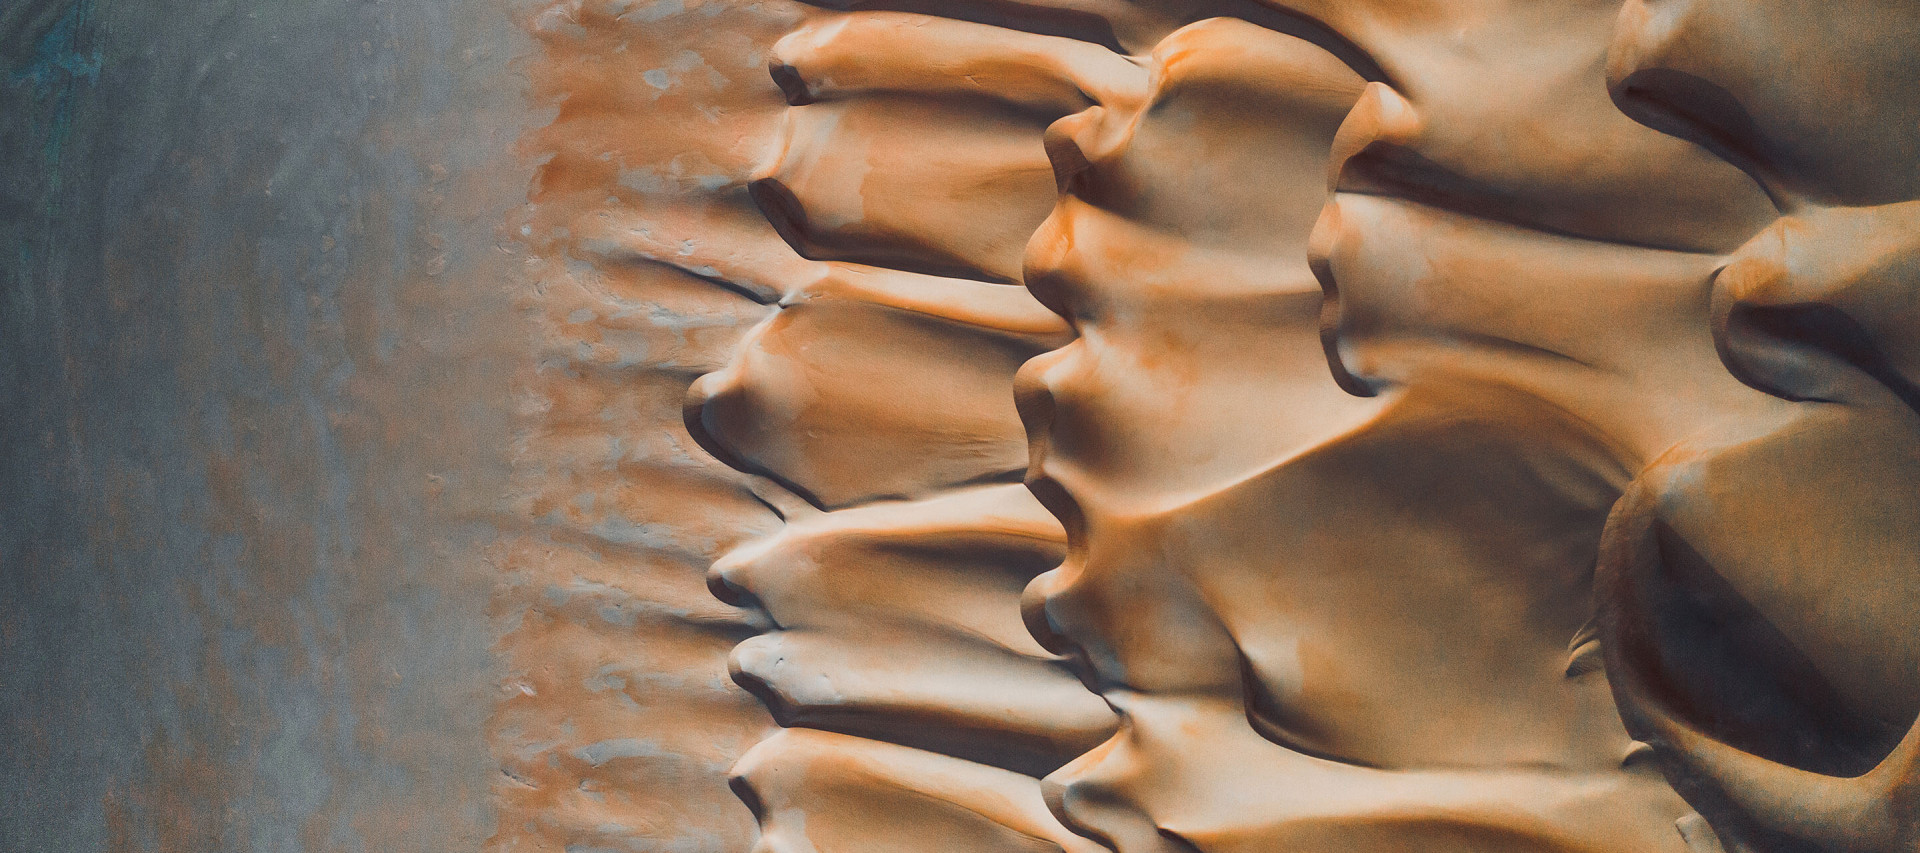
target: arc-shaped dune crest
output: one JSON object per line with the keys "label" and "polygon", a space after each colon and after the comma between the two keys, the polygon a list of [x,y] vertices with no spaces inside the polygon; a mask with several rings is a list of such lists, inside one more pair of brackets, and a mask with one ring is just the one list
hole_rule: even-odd
{"label": "arc-shaped dune crest", "polygon": [[[1920,351],[1914,281],[1920,16],[1899,3],[1851,0],[1824,17],[1786,0],[1435,0],[1011,0],[792,2],[568,0],[529,20],[546,51],[535,81],[558,112],[528,146],[547,158],[525,219],[551,357],[525,384],[524,534],[502,546],[511,677],[493,731],[504,767],[502,848],[866,851],[1903,851],[1920,844],[1920,652],[1909,623],[1919,608]],[[1806,66],[1788,80],[1745,49],[1753,37]]]}

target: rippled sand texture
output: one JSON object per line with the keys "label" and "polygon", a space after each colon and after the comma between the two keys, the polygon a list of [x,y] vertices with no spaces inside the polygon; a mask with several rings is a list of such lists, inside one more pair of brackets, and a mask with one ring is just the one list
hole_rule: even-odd
{"label": "rippled sand texture", "polygon": [[[784,851],[1710,851],[1914,850],[1920,843],[1920,644],[1911,640],[1920,597],[1914,261],[1920,223],[1918,14],[1893,0],[1848,0],[1827,15],[1785,0],[1303,0],[1281,5],[1180,0],[573,5],[550,7],[532,25],[548,47],[539,79],[561,112],[529,147],[548,156],[523,233],[541,252],[532,307],[549,321],[553,356],[529,382],[523,467],[531,532],[503,550],[513,678],[494,731],[508,771],[504,845],[744,850]],[[778,725],[717,683],[724,665]],[[717,803],[727,766],[743,809]]]}
{"label": "rippled sand texture", "polygon": [[767,48],[800,17],[785,5],[567,0],[532,10],[527,25],[543,47],[532,74],[536,98],[554,110],[552,123],[522,142],[541,167],[517,235],[530,249],[526,306],[543,328],[540,367],[520,382],[522,433],[515,450],[522,532],[499,547],[501,654],[507,672],[490,731],[501,764],[494,849],[505,851],[738,851],[752,845],[755,825],[725,786],[731,764],[773,727],[758,704],[728,681],[724,663],[731,647],[763,626],[754,616],[713,600],[704,581],[710,562],[744,540],[776,530],[780,519],[753,495],[753,482],[705,455],[680,426],[683,397],[694,378],[723,366],[745,333],[770,310],[686,259],[719,243],[742,253],[786,249],[752,204],[746,186],[786,106],[765,72]]}

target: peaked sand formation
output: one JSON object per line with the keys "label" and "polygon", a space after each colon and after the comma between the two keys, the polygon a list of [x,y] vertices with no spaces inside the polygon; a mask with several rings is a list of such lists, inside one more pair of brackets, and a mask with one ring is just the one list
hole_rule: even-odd
{"label": "peaked sand formation", "polygon": [[[660,715],[607,722],[704,735],[704,771],[649,769],[629,782],[707,810],[722,755],[758,738],[730,772],[765,850],[1901,851],[1919,847],[1920,525],[1915,252],[1920,245],[1920,13],[1896,2],[1468,0],[1258,3],[1099,0],[639,5],[577,0],[537,19],[560,116],[536,143],[553,154],[536,194],[557,340],[588,337],[546,381],[544,423],[584,441],[611,428],[568,417],[565,399],[685,387],[683,445],[594,477],[659,507],[654,530],[592,529],[591,504],[536,496],[534,513],[560,513],[564,547],[674,563],[639,573],[709,637],[650,667],[681,678],[723,666],[712,639],[740,640],[724,664],[781,728],[689,710],[725,693],[661,694]],[[711,591],[736,611],[682,601],[687,568],[707,561]],[[518,737],[566,701],[528,695],[506,717]],[[581,648],[557,626],[523,646],[535,656]],[[594,779],[597,752],[532,773]]]}

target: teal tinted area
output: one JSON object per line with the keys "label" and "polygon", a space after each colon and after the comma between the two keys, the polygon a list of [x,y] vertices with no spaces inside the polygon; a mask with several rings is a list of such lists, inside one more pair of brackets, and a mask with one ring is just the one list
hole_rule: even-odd
{"label": "teal tinted area", "polygon": [[[475,551],[495,534],[483,519],[503,489],[513,314],[493,227],[525,194],[507,146],[518,132],[524,84],[507,69],[523,38],[505,8],[437,2],[3,3],[0,7],[0,298],[0,756],[0,851],[475,849],[491,831],[486,787],[495,774],[480,733],[493,680],[487,603],[492,577]],[[446,178],[479,170],[502,177],[483,186]]]}

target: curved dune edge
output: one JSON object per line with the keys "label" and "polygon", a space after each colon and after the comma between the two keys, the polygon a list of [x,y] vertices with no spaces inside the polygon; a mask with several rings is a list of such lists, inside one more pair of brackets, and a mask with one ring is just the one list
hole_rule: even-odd
{"label": "curved dune edge", "polygon": [[[1016,285],[1024,243],[1055,193],[1040,135],[1048,122],[1115,84],[1097,75],[1134,76],[1135,67],[1101,48],[1042,35],[1021,36],[963,21],[878,12],[819,16],[773,46],[770,78],[791,104],[749,185],[751,197],[790,251],[741,252],[728,245],[676,249],[673,236],[618,219],[595,223],[594,242],[608,257],[634,256],[688,270],[775,308],[740,341],[728,363],[690,386],[683,415],[690,434],[719,460],[764,480],[786,519],[783,529],[725,554],[709,572],[713,592],[768,626],[731,652],[729,671],[788,730],[762,744],[736,766],[734,786],[759,820],[762,850],[897,849],[935,844],[943,849],[1092,850],[1046,812],[1036,779],[1112,733],[1112,712],[1065,664],[1026,635],[1017,606],[1023,587],[1062,559],[1063,532],[1020,484],[1028,456],[1011,389],[1013,373],[1027,358],[1070,340],[1070,328]],[[848,63],[877,44],[899,41],[957,57],[951,67],[875,73]],[[1058,55],[1059,61],[1036,75],[1023,58]],[[1004,78],[1008,87],[980,90],[977,81]]]}
{"label": "curved dune edge", "polygon": [[[1324,48],[1239,21],[1215,19],[1175,31],[1153,53],[1153,87],[1137,110],[1094,109],[1056,124],[1049,141],[1065,196],[1028,248],[1028,287],[1079,330],[1081,339],[1022,368],[1019,394],[1034,450],[1029,482],[1070,531],[1070,559],[1028,589],[1028,622],[1048,647],[1079,658],[1122,719],[1121,735],[1047,778],[1049,801],[1070,827],[1120,851],[1355,850],[1676,850],[1712,843],[1686,805],[1638,755],[1577,638],[1590,631],[1593,548],[1607,509],[1632,470],[1638,434],[1616,434],[1580,401],[1640,390],[1603,350],[1560,353],[1562,341],[1522,337],[1554,330],[1502,300],[1505,280],[1638,281],[1614,303],[1592,300],[1655,339],[1674,334],[1657,313],[1710,259],[1553,230],[1518,203],[1501,212],[1471,202],[1505,190],[1458,191],[1476,182],[1526,186],[1527,174],[1460,175],[1442,182],[1461,198],[1401,197],[1344,182],[1347,163],[1378,148],[1353,136],[1389,88],[1348,69]],[[1371,400],[1350,397],[1328,371],[1320,345],[1323,286],[1341,290],[1326,331]],[[1456,269],[1486,295],[1450,317],[1414,287],[1447,288]],[[1258,432],[1235,432],[1240,418],[1207,419],[1247,398],[1269,405]],[[1288,347],[1254,359],[1168,342],[1209,340]],[[1252,154],[1294,170],[1262,174],[1234,159]],[[1445,162],[1421,152],[1429,130],[1402,141],[1424,162]],[[1172,166],[1169,151],[1199,148],[1209,155]],[[1178,460],[1199,447],[1217,467]],[[1261,251],[1257,263],[1222,264],[1222,259]],[[1172,413],[1150,403],[1174,397],[1186,404]]]}
{"label": "curved dune edge", "polygon": [[[626,75],[602,61],[652,9],[557,5],[539,20],[566,104],[541,144],[554,152],[530,216],[550,263],[536,306],[553,319],[550,369],[530,382],[526,537],[502,548],[515,677],[494,728],[519,826],[497,838],[621,844],[619,817],[686,806],[635,802],[631,790],[688,785],[708,804],[718,769],[756,740],[730,774],[767,850],[1888,850],[1920,844],[1914,561],[1920,506],[1905,498],[1916,471],[1915,224],[1911,85],[1835,99],[1861,79],[1919,83],[1897,36],[1920,33],[1920,15],[1861,0],[1814,27],[1792,4],[1680,0],[1572,5],[1551,14],[1503,0],[1385,9],[1369,3],[971,2],[755,6],[751,24],[695,25],[734,7],[679,7]],[[587,671],[583,657],[649,659],[634,672],[727,671],[782,727],[773,735],[710,682],[644,694]],[[645,419],[681,417],[675,443],[589,472],[581,463],[616,425],[605,407],[644,398]],[[1766,36],[1807,64],[1792,80],[1756,67],[1732,32]],[[632,168],[594,165],[621,134],[658,137]],[[675,128],[646,126],[636,105],[687,97]],[[609,736],[624,727],[691,736],[697,747]],[[743,845],[739,814],[708,842]],[[687,592],[702,581],[729,609]]]}
{"label": "curved dune edge", "polygon": [[[1608,60],[1608,88],[1621,109],[1649,126],[1701,144],[1763,185],[1785,214],[1730,255],[1711,281],[1712,333],[1725,368],[1745,383],[1788,403],[1784,418],[1729,425],[1679,444],[1643,471],[1610,517],[1600,563],[1605,606],[1601,625],[1617,699],[1630,728],[1650,743],[1676,785],[1736,849],[1890,851],[1920,846],[1920,644],[1914,643],[1914,556],[1920,549],[1920,512],[1908,480],[1916,464],[1915,299],[1920,147],[1898,128],[1920,115],[1919,70],[1898,43],[1920,34],[1920,11],[1901,5],[1841,3],[1817,11],[1777,2],[1652,4],[1635,1],[1622,9]],[[1795,75],[1760,73],[1753,56],[1790,51],[1804,62]],[[1768,495],[1777,500],[1731,502],[1728,495]]]}
{"label": "curved dune edge", "polygon": [[729,682],[724,670],[730,648],[762,627],[752,616],[711,599],[704,578],[711,561],[745,539],[777,529],[778,518],[754,495],[755,483],[709,458],[678,425],[686,388],[696,376],[718,367],[767,308],[690,271],[635,254],[609,255],[590,225],[617,221],[657,235],[684,228],[706,241],[786,248],[758,217],[744,188],[759,155],[753,140],[771,135],[784,105],[752,54],[770,46],[799,16],[792,7],[692,3],[634,8],[627,3],[568,0],[529,7],[525,24],[541,47],[529,70],[536,100],[552,110],[553,122],[522,141],[540,167],[521,218],[509,226],[531,259],[523,305],[540,330],[537,370],[516,379],[521,429],[514,448],[516,517],[498,522],[510,532],[492,556],[500,572],[494,612],[504,631],[495,651],[505,672],[487,734],[502,771],[496,780],[494,850],[743,850],[752,845],[758,828],[726,787],[729,767],[773,727],[760,705]]}

